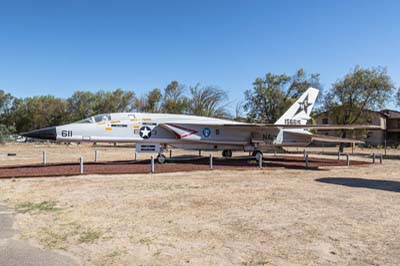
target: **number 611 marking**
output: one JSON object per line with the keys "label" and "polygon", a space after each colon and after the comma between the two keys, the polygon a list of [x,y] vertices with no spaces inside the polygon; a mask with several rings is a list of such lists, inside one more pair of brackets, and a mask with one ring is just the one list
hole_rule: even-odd
{"label": "number 611 marking", "polygon": [[62,133],[62,137],[72,137],[72,130],[62,130],[61,135]]}

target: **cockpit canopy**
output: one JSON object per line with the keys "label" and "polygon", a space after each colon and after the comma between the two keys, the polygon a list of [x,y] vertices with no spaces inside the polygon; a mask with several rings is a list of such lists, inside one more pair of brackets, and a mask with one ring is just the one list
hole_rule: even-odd
{"label": "cockpit canopy", "polygon": [[94,116],[81,120],[75,123],[83,124],[87,123],[91,123],[106,122],[111,121],[111,115],[109,114],[101,114]]}

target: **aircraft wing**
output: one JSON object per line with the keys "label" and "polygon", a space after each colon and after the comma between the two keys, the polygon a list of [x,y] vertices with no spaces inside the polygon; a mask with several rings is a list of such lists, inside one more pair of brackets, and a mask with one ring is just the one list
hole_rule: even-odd
{"label": "aircraft wing", "polygon": [[348,138],[344,138],[328,136],[321,135],[315,134],[303,133],[299,132],[295,132],[291,131],[292,132],[286,132],[286,134],[301,135],[301,136],[309,138],[310,141],[324,142],[329,143],[346,143],[363,144],[364,142],[360,140],[352,139]]}
{"label": "aircraft wing", "polygon": [[[219,145],[223,144],[230,145],[244,145],[248,143],[245,141],[230,140],[229,137],[224,140],[206,140],[196,136],[197,131],[188,127],[192,125],[201,126],[212,126],[216,124],[204,123],[189,123],[186,122],[182,123],[161,123],[158,125],[174,134],[176,138],[188,143],[203,143]],[[320,126],[318,125],[300,125],[297,126],[289,125],[242,124],[218,124],[219,126],[231,128],[236,128],[242,130],[246,130],[254,132],[257,131],[263,131],[268,128],[282,129],[299,128],[317,129],[322,128],[328,130],[333,130],[346,129],[350,130],[355,129],[363,129],[367,128],[372,129],[377,129],[378,126],[364,125],[337,126],[325,125]],[[365,143],[359,140],[313,134],[306,132],[286,131],[285,134],[300,136],[308,140],[309,142],[314,141],[334,143]]]}
{"label": "aircraft wing", "polygon": [[[329,124],[311,125],[290,125],[268,124],[244,123],[222,123],[190,122],[182,122],[186,126],[194,125],[192,126],[219,126],[229,128],[235,128],[241,130],[246,130],[256,132],[261,132],[267,129],[313,129],[321,131],[336,130],[357,130],[361,129],[372,130],[381,130],[383,127],[376,125],[364,125],[360,124],[352,125],[333,125]],[[170,131],[179,137],[176,133],[181,130],[191,130],[184,128],[180,128],[179,125],[181,123],[161,123],[160,126]],[[176,125],[179,127],[171,127],[171,125]]]}
{"label": "aircraft wing", "polygon": [[283,129],[293,129],[298,128],[305,129],[328,130],[355,130],[360,129],[375,130],[379,130],[383,129],[381,126],[375,125],[360,124],[348,125],[324,124],[309,125],[285,124],[269,124],[247,123],[241,123],[237,122],[227,123],[220,123],[198,122],[188,122],[174,122],[162,123],[158,125],[165,127],[170,124],[179,124],[199,126],[221,126],[225,127],[242,129],[261,130],[266,128]]}
{"label": "aircraft wing", "polygon": [[376,125],[325,125],[327,124],[319,125],[290,125],[268,124],[254,124],[248,123],[246,124],[224,124],[223,126],[234,128],[242,128],[242,129],[246,128],[258,130],[261,130],[265,128],[269,128],[292,129],[299,128],[304,129],[328,130],[354,130],[358,129],[379,130],[383,127]]}

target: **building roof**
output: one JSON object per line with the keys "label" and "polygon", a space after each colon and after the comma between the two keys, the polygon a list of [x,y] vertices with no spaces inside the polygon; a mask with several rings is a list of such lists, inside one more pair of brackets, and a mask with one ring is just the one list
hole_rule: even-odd
{"label": "building roof", "polygon": [[380,112],[385,115],[387,118],[392,119],[396,119],[400,118],[400,111],[393,110],[387,109],[385,109]]}
{"label": "building roof", "polygon": [[[372,113],[377,114],[383,116],[387,116],[386,114],[381,111],[376,111],[368,109],[364,109],[363,112],[366,113]],[[327,112],[329,111],[324,111],[322,112],[317,113],[313,116],[318,117],[329,113]]]}
{"label": "building roof", "polygon": [[[365,109],[364,112],[373,113],[379,114],[387,118],[392,119],[400,119],[400,111],[388,109],[384,109],[380,111],[376,111],[367,109]],[[320,116],[329,113],[326,111],[318,113],[317,114],[316,112],[315,117],[319,117]]]}

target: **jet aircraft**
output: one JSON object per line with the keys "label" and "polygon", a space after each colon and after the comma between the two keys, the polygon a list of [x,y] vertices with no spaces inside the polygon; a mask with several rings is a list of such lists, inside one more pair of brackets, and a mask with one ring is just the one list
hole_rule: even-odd
{"label": "jet aircraft", "polygon": [[151,152],[158,153],[157,159],[162,164],[165,160],[163,153],[167,146],[191,150],[201,150],[222,151],[223,157],[231,157],[233,151],[244,151],[251,152],[258,160],[262,158],[264,151],[274,146],[307,146],[313,141],[341,143],[362,143],[354,139],[348,139],[312,134],[309,129],[316,129],[335,130],[346,129],[350,130],[362,128],[374,129],[376,126],[361,125],[343,126],[321,125],[306,125],[320,90],[310,87],[274,124],[259,124],[247,123],[215,118],[188,115],[153,113],[121,113],[99,114],[74,123],[31,131],[20,134],[25,137],[53,140],[60,142],[113,142],[136,143],[136,152]]}

